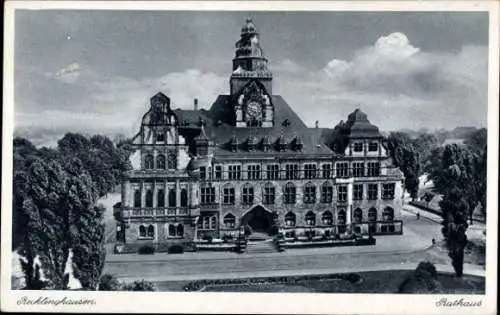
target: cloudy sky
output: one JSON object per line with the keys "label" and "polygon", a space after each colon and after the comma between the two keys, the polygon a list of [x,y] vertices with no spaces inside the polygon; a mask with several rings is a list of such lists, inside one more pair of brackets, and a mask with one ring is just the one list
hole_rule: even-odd
{"label": "cloudy sky", "polygon": [[274,78],[273,93],[281,95],[311,127],[317,119],[322,127],[333,127],[357,107],[368,113],[369,119],[383,130],[453,128],[459,125],[485,126],[487,118],[488,17],[486,13],[450,13],[273,12],[205,12],[99,11],[16,11],[15,25],[15,133],[29,138],[37,144],[50,145],[65,132],[71,131],[112,135],[119,133],[130,136],[136,133],[141,115],[147,110],[148,98],[160,90],[170,96],[175,107],[192,108],[192,98],[200,98],[200,107],[209,108],[218,94],[229,92],[228,82],[235,43],[246,17],[251,16],[261,34],[260,41],[266,55],[270,60]]}

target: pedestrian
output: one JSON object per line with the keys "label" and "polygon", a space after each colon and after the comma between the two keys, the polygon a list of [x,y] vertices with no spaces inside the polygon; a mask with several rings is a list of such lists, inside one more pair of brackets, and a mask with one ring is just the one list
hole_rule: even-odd
{"label": "pedestrian", "polygon": [[432,238],[432,245],[435,245],[436,242],[434,238]]}
{"label": "pedestrian", "polygon": [[418,221],[420,218],[420,214],[418,211],[416,215]]}

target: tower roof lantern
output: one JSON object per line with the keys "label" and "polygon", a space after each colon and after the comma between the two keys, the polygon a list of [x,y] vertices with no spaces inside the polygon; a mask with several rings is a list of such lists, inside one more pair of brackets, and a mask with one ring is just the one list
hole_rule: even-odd
{"label": "tower roof lantern", "polygon": [[243,26],[241,30],[242,35],[247,34],[258,34],[257,30],[255,26],[252,21],[252,18],[248,17],[246,20],[246,22]]}

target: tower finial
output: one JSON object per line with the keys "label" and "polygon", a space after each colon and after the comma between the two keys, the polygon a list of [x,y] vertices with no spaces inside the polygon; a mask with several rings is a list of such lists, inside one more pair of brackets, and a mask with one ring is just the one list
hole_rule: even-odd
{"label": "tower finial", "polygon": [[246,19],[246,23],[251,23],[252,21],[252,19],[249,15]]}

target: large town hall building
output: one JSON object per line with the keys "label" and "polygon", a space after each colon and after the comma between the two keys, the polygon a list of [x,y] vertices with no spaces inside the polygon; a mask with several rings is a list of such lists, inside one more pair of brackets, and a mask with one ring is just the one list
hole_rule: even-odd
{"label": "large town hall building", "polygon": [[199,109],[196,99],[192,110],[174,109],[175,101],[160,92],[152,97],[149,110],[143,115],[140,130],[133,139],[132,170],[126,173],[122,185],[122,201],[117,206],[117,242],[123,250],[136,250],[147,243],[162,251],[175,244],[190,250],[199,240],[234,238],[243,228],[249,233],[282,233],[287,240],[305,235],[328,237],[352,232],[360,234],[390,234],[403,232],[399,218],[402,205],[402,173],[394,166],[383,137],[362,111],[356,109],[333,129],[309,128],[281,96],[272,93],[273,76],[260,44],[257,29],[249,18],[241,30],[241,38],[236,42],[228,95],[219,95],[209,110]]}

